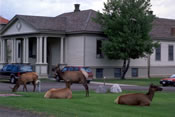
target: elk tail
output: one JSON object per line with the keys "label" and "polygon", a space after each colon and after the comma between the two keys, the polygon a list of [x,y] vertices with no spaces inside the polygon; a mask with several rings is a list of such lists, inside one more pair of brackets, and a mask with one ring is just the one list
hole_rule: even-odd
{"label": "elk tail", "polygon": [[83,74],[86,79],[88,78],[88,73],[83,69],[81,69],[82,74]]}
{"label": "elk tail", "polygon": [[119,100],[120,96],[118,97],[116,97],[118,98],[114,100],[114,103],[119,104]]}

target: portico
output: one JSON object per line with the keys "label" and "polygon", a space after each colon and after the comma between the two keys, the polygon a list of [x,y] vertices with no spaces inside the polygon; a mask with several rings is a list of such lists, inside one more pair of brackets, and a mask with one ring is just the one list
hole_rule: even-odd
{"label": "portico", "polygon": [[[64,55],[63,57],[64,49],[64,35],[54,35],[38,34],[34,35],[34,34],[20,34],[16,35],[2,35],[0,39],[0,67],[2,68],[3,65],[9,63],[16,64],[14,63],[28,64],[32,65],[34,70],[35,71],[39,74],[40,78],[47,78],[51,71],[51,67],[54,65],[59,63],[60,64],[64,64]],[[58,48],[60,48],[55,51],[59,56],[57,63],[55,63],[52,60],[52,58],[54,58],[53,54],[52,56],[49,55],[48,57],[48,53],[52,53],[50,50],[49,52],[48,43],[52,44],[51,41],[53,38],[57,43]],[[48,62],[52,64],[48,66]],[[50,45],[50,48],[55,48]],[[50,40],[49,40],[47,39],[52,39]]]}

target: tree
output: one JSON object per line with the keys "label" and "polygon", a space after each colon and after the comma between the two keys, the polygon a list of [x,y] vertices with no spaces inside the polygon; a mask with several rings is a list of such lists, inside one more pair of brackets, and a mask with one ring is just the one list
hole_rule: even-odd
{"label": "tree", "polygon": [[136,59],[150,54],[153,52],[153,48],[156,47],[157,43],[154,43],[149,34],[152,28],[152,23],[155,17],[152,11],[151,12],[151,7],[150,0],[107,0],[107,3],[104,3],[104,6],[103,13],[98,12],[97,17],[93,20],[101,25],[105,35],[108,37],[108,40],[104,40],[102,44],[102,50],[106,56],[110,59],[119,60],[123,60],[122,74],[120,78],[125,79],[125,75],[128,70],[130,63],[130,59]]}

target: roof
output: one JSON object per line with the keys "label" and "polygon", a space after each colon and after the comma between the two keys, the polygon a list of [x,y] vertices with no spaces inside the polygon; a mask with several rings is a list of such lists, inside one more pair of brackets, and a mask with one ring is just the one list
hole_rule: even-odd
{"label": "roof", "polygon": [[169,38],[175,38],[175,36],[171,35],[171,29],[174,28],[175,28],[175,20],[171,19],[157,18],[156,18],[153,23],[153,25],[151,33],[150,33],[153,38],[166,38],[164,39]]}
{"label": "roof", "polygon": [[65,13],[55,17],[34,16],[22,15],[16,15],[9,23],[4,29],[3,31],[4,31],[11,25],[9,24],[13,24],[12,22],[17,19],[20,19],[24,21],[35,28],[41,32],[53,32],[60,33],[60,32],[65,34],[78,33],[86,33],[84,32],[93,33],[103,33],[101,29],[101,26],[93,21],[92,18],[92,17],[96,17],[96,11],[92,10],[86,10],[82,11],[79,11],[75,12]]}
{"label": "roof", "polygon": [[96,17],[96,14],[97,12],[93,10],[83,10],[85,11],[75,12],[65,13],[58,16],[55,18],[64,17],[67,19],[66,22],[67,20],[66,25],[66,31],[67,33],[82,32],[102,32],[101,26],[98,24],[94,22],[92,18]]}
{"label": "roof", "polygon": [[[86,10],[74,12],[64,13],[55,17],[51,17],[35,16],[20,15],[16,15],[8,24],[5,28],[4,31],[10,26],[14,20],[19,19],[24,20],[24,21],[32,26],[40,32],[51,32],[65,34],[85,33],[90,33],[103,34],[103,32],[101,26],[93,21],[93,18],[96,17],[96,11],[89,9],[91,10]],[[172,38],[174,39],[175,37],[171,35],[171,29],[174,28],[175,28],[175,20],[169,19],[160,18],[156,18],[153,23],[153,27],[151,32],[150,33],[153,38]]]}
{"label": "roof", "polygon": [[9,21],[6,19],[0,16],[0,24],[7,24]]}

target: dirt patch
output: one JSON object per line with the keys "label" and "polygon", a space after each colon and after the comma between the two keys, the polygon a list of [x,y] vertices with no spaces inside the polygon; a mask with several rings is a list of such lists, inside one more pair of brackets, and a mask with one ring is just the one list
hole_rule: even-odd
{"label": "dirt patch", "polygon": [[0,94],[0,97],[4,97],[11,96],[21,96],[23,95],[11,94]]}

